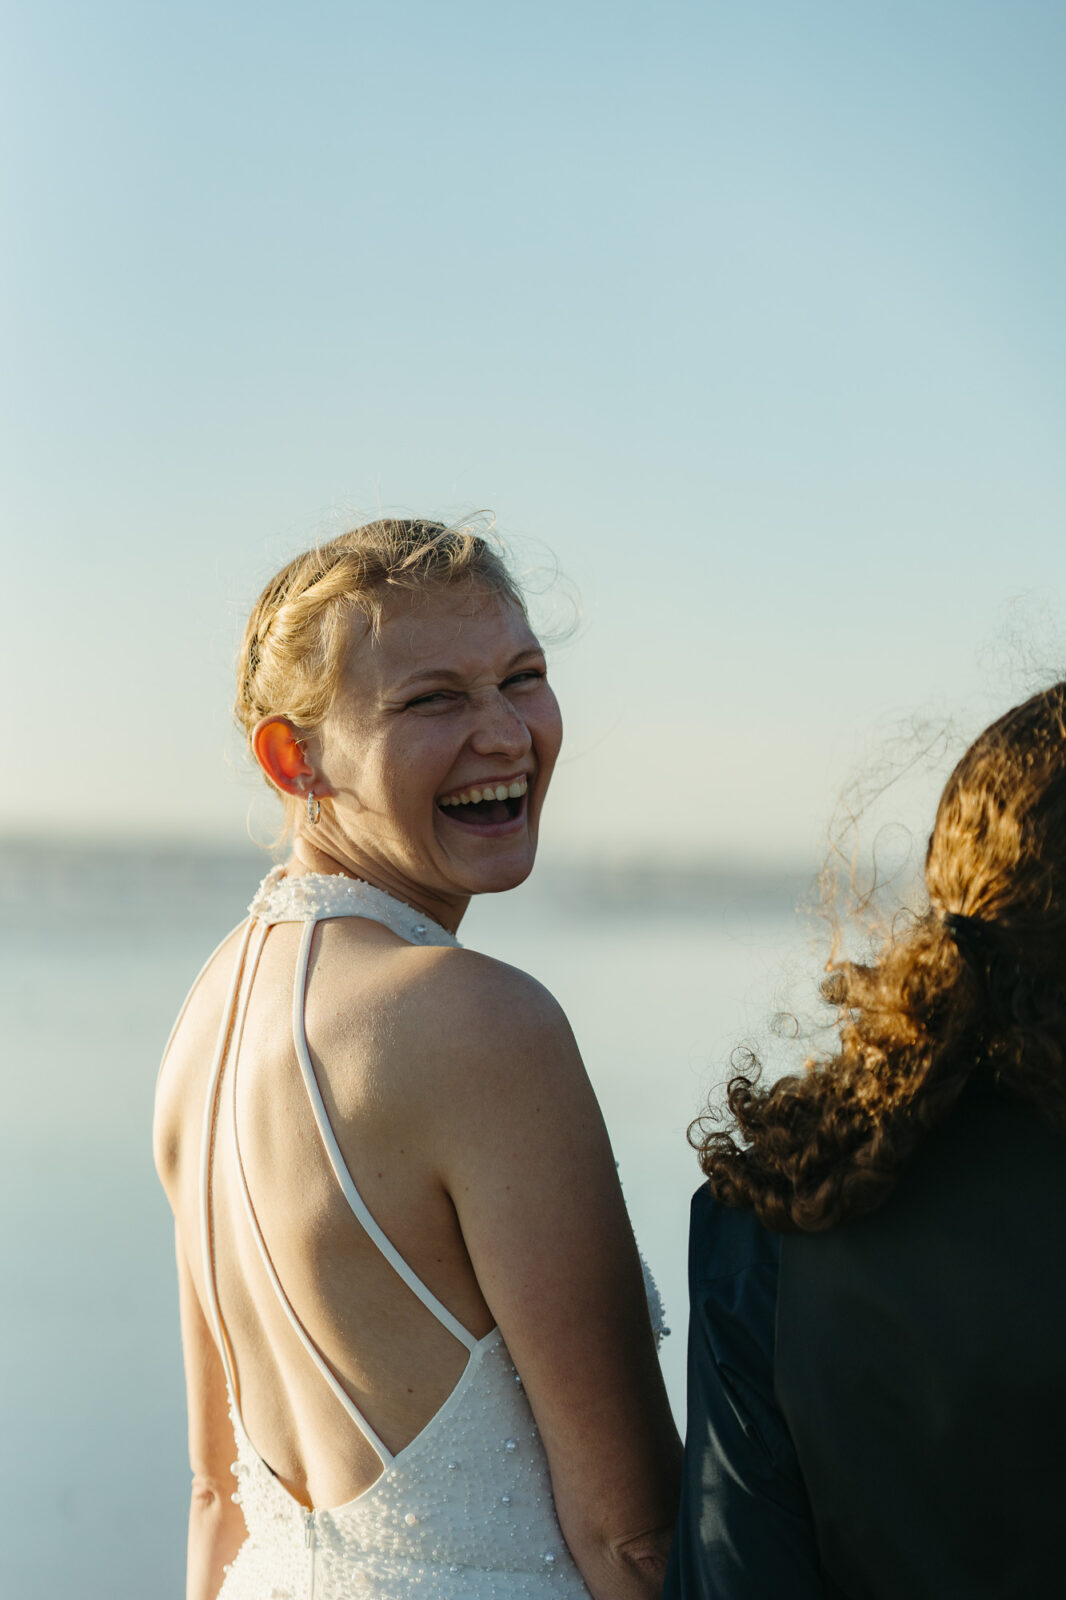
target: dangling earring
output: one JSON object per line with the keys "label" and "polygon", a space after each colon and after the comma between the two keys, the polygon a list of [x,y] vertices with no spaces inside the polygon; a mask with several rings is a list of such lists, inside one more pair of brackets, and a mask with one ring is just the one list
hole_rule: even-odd
{"label": "dangling earring", "polygon": [[317,824],[319,820],[321,811],[320,799],[312,791],[308,791],[307,800],[307,812],[309,824],[313,826]]}

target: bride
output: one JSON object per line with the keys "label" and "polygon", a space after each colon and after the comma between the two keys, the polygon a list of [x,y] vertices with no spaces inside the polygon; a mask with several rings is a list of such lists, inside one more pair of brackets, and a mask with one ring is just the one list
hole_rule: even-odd
{"label": "bride", "polygon": [[238,712],[257,763],[286,806],[292,854],[265,879],[246,920],[209,959],[178,1018],[161,1067],[155,1125],[156,1164],[175,1215],[192,1471],[188,1600],[548,1598],[651,1600],[660,1588],[676,1503],[679,1448],[660,1376],[644,1282],[600,1113],[564,1015],[528,975],[460,946],[455,935],[471,896],[514,888],[533,868],[539,817],[562,737],[558,708],[520,597],[497,553],[477,533],[429,522],[379,520],[292,561],[267,585],[249,621],[240,655]]}

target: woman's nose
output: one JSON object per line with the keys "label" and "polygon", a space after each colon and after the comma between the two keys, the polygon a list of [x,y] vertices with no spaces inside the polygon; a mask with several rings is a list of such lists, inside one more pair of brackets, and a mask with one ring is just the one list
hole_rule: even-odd
{"label": "woman's nose", "polygon": [[479,699],[477,723],[471,738],[471,747],[477,754],[485,756],[495,754],[518,757],[527,753],[531,747],[532,741],[528,727],[506,695],[495,689]]}

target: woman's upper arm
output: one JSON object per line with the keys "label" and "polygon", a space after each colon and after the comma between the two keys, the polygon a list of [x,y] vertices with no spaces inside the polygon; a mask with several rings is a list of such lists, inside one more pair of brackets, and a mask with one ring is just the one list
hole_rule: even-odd
{"label": "woman's upper arm", "polygon": [[[503,968],[484,992],[473,992],[457,1005],[445,1049],[441,1176],[452,1198],[481,1289],[520,1373],[547,1451],[556,1503],[564,1533],[595,1594],[597,1563],[650,1572],[664,1556],[676,1509],[679,1448],[651,1332],[643,1278],[602,1117],[566,1019],[549,995],[522,975]],[[626,1593],[625,1585],[612,1581],[611,1592]]]}

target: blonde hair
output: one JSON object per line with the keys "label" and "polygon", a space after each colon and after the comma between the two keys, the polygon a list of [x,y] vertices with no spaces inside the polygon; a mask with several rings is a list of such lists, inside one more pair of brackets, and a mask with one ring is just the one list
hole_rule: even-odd
{"label": "blonde hair", "polygon": [[324,720],[338,688],[350,642],[352,614],[362,613],[374,635],[379,630],[389,590],[410,592],[465,581],[526,611],[523,599],[499,549],[471,525],[450,526],[430,520],[386,518],[360,526],[293,559],[266,585],[249,617],[238,655],[235,712],[251,750],[253,730],[264,717],[285,717],[304,733],[314,733]]}

